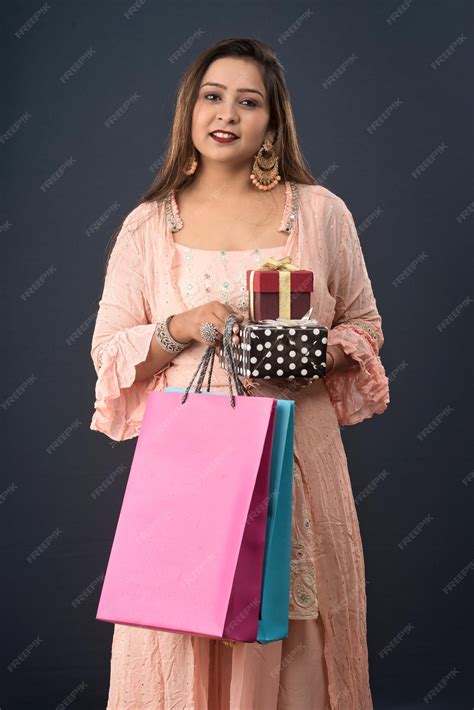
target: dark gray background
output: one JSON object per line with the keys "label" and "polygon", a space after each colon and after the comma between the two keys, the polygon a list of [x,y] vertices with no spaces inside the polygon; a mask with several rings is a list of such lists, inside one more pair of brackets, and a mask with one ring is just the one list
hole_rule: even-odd
{"label": "dark gray background", "polygon": [[[437,709],[472,709],[474,702],[469,668],[472,663],[472,492],[474,488],[472,454],[472,286],[473,180],[472,27],[469,2],[323,2],[314,4],[281,2],[225,3],[161,3],[149,0],[130,18],[131,2],[51,2],[36,23],[18,38],[15,33],[41,8],[41,2],[9,2],[2,10],[3,84],[0,147],[4,194],[0,217],[3,258],[4,356],[1,401],[4,458],[0,503],[3,585],[0,708],[55,708],[76,689],[73,708],[105,708],[113,625],[95,620],[100,587],[75,609],[71,602],[105,570],[136,439],[118,444],[90,430],[96,378],[89,352],[95,315],[102,288],[105,248],[116,227],[152,180],[163,151],[173,112],[176,86],[183,69],[203,48],[227,36],[255,36],[273,45],[286,69],[302,148],[315,176],[345,201],[354,215],[383,323],[385,344],[380,354],[390,380],[391,402],[386,413],[342,431],[365,548],[371,686],[376,710],[423,708],[431,690],[438,693],[428,704]],[[102,496],[93,501],[90,492],[120,465],[122,472]],[[116,201],[119,207],[98,231],[87,237],[87,228]],[[106,120],[134,93],[140,96],[113,126],[105,127]],[[59,79],[90,47],[95,52],[67,82]],[[322,84],[351,54],[357,57],[328,89]],[[48,190],[40,187],[70,157],[75,161]],[[61,531],[31,564],[26,557],[57,529]],[[371,133],[368,128],[390,105],[394,112]],[[191,36],[196,39],[176,62],[168,60]],[[431,65],[453,42],[456,47],[436,69]],[[411,174],[434,152],[436,157],[417,178]],[[300,25],[284,43],[278,38],[300,18]],[[51,454],[47,448],[72,426],[72,430]],[[402,550],[398,544],[421,523],[419,531]],[[23,296],[43,274],[42,284]],[[450,323],[440,331],[438,325],[450,315]],[[402,272],[407,277],[396,286],[393,282]],[[442,591],[459,574],[452,590]],[[24,115],[19,130],[9,130]],[[433,421],[432,432],[418,437]]]}

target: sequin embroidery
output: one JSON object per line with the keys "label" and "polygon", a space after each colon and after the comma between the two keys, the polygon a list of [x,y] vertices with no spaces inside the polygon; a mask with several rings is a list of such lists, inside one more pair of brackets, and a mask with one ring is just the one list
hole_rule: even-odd
{"label": "sequin embroidery", "polygon": [[313,557],[311,552],[314,548],[313,528],[312,521],[308,512],[307,504],[300,468],[295,460],[293,466],[293,510],[290,591],[289,618],[295,619],[318,618],[319,610]]}
{"label": "sequin embroidery", "polygon": [[347,321],[344,321],[344,325],[354,326],[360,328],[366,332],[370,337],[378,343],[378,335],[376,331],[369,326],[366,322],[351,319]]}

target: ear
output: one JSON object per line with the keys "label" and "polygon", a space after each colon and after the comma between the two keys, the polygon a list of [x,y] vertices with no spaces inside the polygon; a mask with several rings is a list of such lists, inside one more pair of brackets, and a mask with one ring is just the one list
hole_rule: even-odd
{"label": "ear", "polygon": [[273,145],[275,137],[275,135],[274,131],[268,131],[265,137],[265,142],[270,143]]}

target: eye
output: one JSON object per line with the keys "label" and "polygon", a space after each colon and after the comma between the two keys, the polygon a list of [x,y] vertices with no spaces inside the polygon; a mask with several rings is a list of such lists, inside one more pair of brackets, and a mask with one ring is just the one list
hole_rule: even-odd
{"label": "eye", "polygon": [[[207,97],[215,97],[220,98],[218,94],[212,92],[204,95],[205,100],[209,98]],[[240,103],[246,102],[250,102],[251,107],[256,107],[257,103],[251,99],[245,99]],[[208,99],[212,101],[214,100],[212,99]]]}

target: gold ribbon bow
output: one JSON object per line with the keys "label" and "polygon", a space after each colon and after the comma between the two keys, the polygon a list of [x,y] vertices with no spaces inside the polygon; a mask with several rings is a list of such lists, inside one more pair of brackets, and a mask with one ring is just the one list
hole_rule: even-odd
{"label": "gold ribbon bow", "polygon": [[301,267],[293,263],[291,256],[286,256],[279,259],[271,257],[259,268],[250,272],[249,287],[249,313],[251,321],[255,320],[254,307],[254,275],[256,271],[265,271],[270,270],[279,272],[279,318],[291,319],[291,272],[302,270]]}

